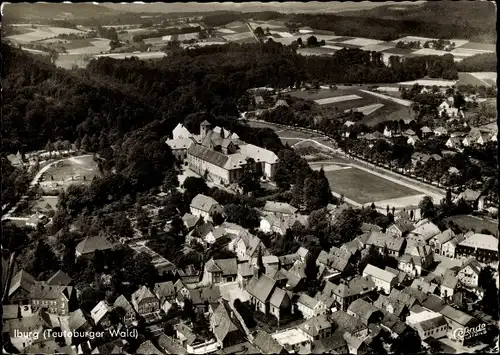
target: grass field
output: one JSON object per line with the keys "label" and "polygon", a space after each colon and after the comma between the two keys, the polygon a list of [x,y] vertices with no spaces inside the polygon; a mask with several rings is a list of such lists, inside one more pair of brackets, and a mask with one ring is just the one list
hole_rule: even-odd
{"label": "grass field", "polygon": [[494,222],[487,220],[482,219],[478,217],[467,215],[458,215],[456,216],[449,217],[444,220],[447,222],[451,220],[455,222],[458,226],[462,228],[466,228],[469,230],[473,228],[478,234],[481,230],[486,229],[490,231],[490,232],[494,234],[498,233],[498,226]]}
{"label": "grass field", "polygon": [[467,49],[484,50],[483,51],[495,52],[496,50],[496,46],[493,44],[477,43],[473,42],[469,42],[461,46],[460,47],[460,48]]}
{"label": "grass field", "polygon": [[332,191],[345,196],[347,198],[362,204],[399,198],[416,195],[421,195],[421,193],[407,187],[395,183],[360,169],[354,168],[326,172]]}
{"label": "grass field", "polygon": [[410,54],[414,52],[414,51],[415,50],[392,47],[392,48],[383,49],[382,51],[383,53],[387,53],[386,55],[392,54],[396,54],[405,55]]}
{"label": "grass field", "polygon": [[354,100],[361,99],[361,97],[355,94],[350,94],[352,95],[345,95],[341,96],[331,97],[320,99],[315,100],[315,103],[320,105],[337,104],[345,102]]}
{"label": "grass field", "polygon": [[362,47],[359,45],[347,44],[339,42],[336,40],[334,41],[332,41],[328,42],[329,45],[336,46],[349,49],[354,49]]}

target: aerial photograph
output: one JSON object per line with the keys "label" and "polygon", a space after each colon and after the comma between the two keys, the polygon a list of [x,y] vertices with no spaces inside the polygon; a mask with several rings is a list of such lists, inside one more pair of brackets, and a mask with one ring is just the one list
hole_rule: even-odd
{"label": "aerial photograph", "polygon": [[290,2],[78,3],[3,3],[1,29],[2,92],[1,145],[2,354],[351,354],[355,355],[499,353],[499,192],[497,100],[496,2],[482,1]]}

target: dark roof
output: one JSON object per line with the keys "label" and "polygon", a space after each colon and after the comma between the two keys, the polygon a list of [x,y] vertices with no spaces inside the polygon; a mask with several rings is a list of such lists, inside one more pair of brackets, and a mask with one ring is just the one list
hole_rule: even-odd
{"label": "dark roof", "polygon": [[65,273],[61,270],[59,270],[47,281],[47,285],[52,285],[67,286],[72,282],[72,278],[70,277]]}
{"label": "dark roof", "polygon": [[63,295],[69,300],[74,290],[73,286],[56,286],[48,285],[44,282],[37,282],[33,287],[30,296],[35,299],[54,300],[59,299]]}
{"label": "dark roof", "polygon": [[77,309],[77,310],[71,313],[68,320],[68,325],[70,330],[78,330],[83,326],[89,322],[89,318],[91,318],[81,309]]}
{"label": "dark roof", "polygon": [[20,270],[17,274],[14,275],[11,280],[9,292],[9,296],[13,294],[17,289],[21,288],[27,292],[31,292],[35,283],[35,278],[24,270]]}
{"label": "dark roof", "polygon": [[198,144],[192,144],[188,150],[188,154],[217,166],[224,167],[228,160],[228,156]]}
{"label": "dark roof", "polygon": [[262,353],[267,354],[278,354],[282,352],[284,348],[268,333],[259,329],[254,337],[253,343]]}
{"label": "dark roof", "polygon": [[311,351],[315,354],[336,352],[337,353],[347,353],[348,349],[347,343],[343,336],[343,331],[335,331],[332,335],[326,338],[317,340],[312,343],[312,347]]}
{"label": "dark roof", "polygon": [[282,304],[284,299],[287,295],[287,293],[283,290],[279,288],[275,288],[270,300],[270,304],[274,306],[279,308]]}
{"label": "dark roof", "polygon": [[211,286],[203,287],[195,289],[190,289],[189,292],[191,300],[194,305],[200,305],[205,303],[205,301],[209,303],[213,303],[218,301],[221,297],[220,290],[217,284]]}
{"label": "dark roof", "polygon": [[147,340],[140,345],[136,352],[138,354],[146,354],[159,355],[163,355],[163,354],[160,350],[156,348],[150,340]]}
{"label": "dark roof", "polygon": [[215,260],[211,259],[207,262],[207,264],[206,268],[208,272],[222,272],[222,276],[229,275],[236,275],[238,271],[237,264],[237,259],[235,258],[231,258],[227,259],[219,259]]}
{"label": "dark roof", "polygon": [[357,315],[365,324],[368,324],[368,321],[372,314],[380,310],[377,307],[363,299],[358,299],[353,302],[352,302],[348,308],[348,311],[353,313]]}
{"label": "dark roof", "polygon": [[445,302],[440,298],[436,295],[429,295],[427,299],[423,302],[422,306],[432,311],[436,312],[440,312],[445,306]]}
{"label": "dark roof", "polygon": [[444,316],[439,316],[434,318],[428,319],[423,321],[418,324],[422,329],[424,331],[432,330],[438,327],[439,327],[443,326],[448,324]]}
{"label": "dark roof", "polygon": [[201,124],[201,126],[210,126],[211,125],[210,122],[209,122],[206,120],[204,120]]}
{"label": "dark roof", "polygon": [[78,253],[82,255],[95,252],[97,250],[107,250],[113,248],[113,244],[108,241],[104,236],[98,235],[99,236],[87,237],[78,244],[75,249]]}
{"label": "dark roof", "polygon": [[3,307],[2,320],[13,319],[17,319],[20,314],[18,313],[20,312],[19,305],[4,305],[3,304],[2,309]]}
{"label": "dark roof", "polygon": [[263,275],[259,278],[252,278],[248,284],[246,289],[248,293],[256,298],[260,301],[264,303],[268,301],[275,286],[275,281],[267,276]]}
{"label": "dark roof", "polygon": [[120,295],[115,301],[113,305],[115,308],[118,307],[122,308],[123,310],[127,312],[131,310],[133,310],[133,306],[131,304],[126,298],[124,295]]}
{"label": "dark roof", "polygon": [[320,315],[308,319],[297,327],[307,334],[313,337],[318,336],[322,330],[331,328],[332,324],[327,315]]}
{"label": "dark roof", "polygon": [[368,328],[357,318],[341,310],[332,313],[331,318],[336,325],[340,328],[344,330],[352,335],[354,335]]}
{"label": "dark roof", "polygon": [[229,312],[228,311],[226,304],[223,304],[217,308],[211,316],[212,331],[215,336],[219,342],[223,342],[230,333],[235,332],[239,332],[239,329],[233,321]]}
{"label": "dark roof", "polygon": [[157,297],[161,300],[166,297],[170,297],[174,295],[175,295],[176,292],[172,281],[166,281],[168,282],[156,283],[154,287],[154,292]]}
{"label": "dark roof", "polygon": [[219,354],[223,355],[225,354],[236,355],[243,354],[241,355],[252,354],[258,354],[263,353],[259,349],[252,344],[248,342],[238,344],[234,345],[220,349],[217,351],[213,353],[215,354]]}

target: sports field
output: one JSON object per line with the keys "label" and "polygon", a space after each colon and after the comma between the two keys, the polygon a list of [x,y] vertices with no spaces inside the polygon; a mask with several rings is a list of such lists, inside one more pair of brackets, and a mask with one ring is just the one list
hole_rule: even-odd
{"label": "sports field", "polygon": [[40,186],[45,189],[63,188],[65,189],[73,184],[89,184],[94,178],[94,177],[99,175],[96,164],[91,156],[85,157],[75,157],[69,158],[52,166],[43,174],[40,182]]}
{"label": "sports field", "polygon": [[390,200],[413,196],[422,195],[422,193],[402,185],[395,183],[383,178],[360,169],[351,167],[347,169],[339,169],[325,172],[330,184],[332,191],[358,203],[365,204],[373,202]]}

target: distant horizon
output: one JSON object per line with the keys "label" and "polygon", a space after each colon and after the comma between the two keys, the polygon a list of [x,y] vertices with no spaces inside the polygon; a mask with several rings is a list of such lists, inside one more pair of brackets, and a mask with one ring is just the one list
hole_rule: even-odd
{"label": "distant horizon", "polygon": [[292,1],[284,3],[278,2],[248,2],[242,3],[226,2],[196,3],[198,2],[181,3],[177,2],[171,3],[153,3],[149,4],[139,3],[126,3],[122,4],[108,3],[98,4],[119,11],[135,12],[184,13],[206,12],[215,11],[231,11],[250,12],[275,11],[285,13],[316,13],[320,12],[327,13],[332,13],[344,11],[363,10],[388,5],[409,6],[420,5],[426,1],[415,1],[417,2],[405,1],[399,2],[395,1],[391,1],[376,3],[367,1],[359,2],[334,2],[323,2],[313,1],[305,3]]}

